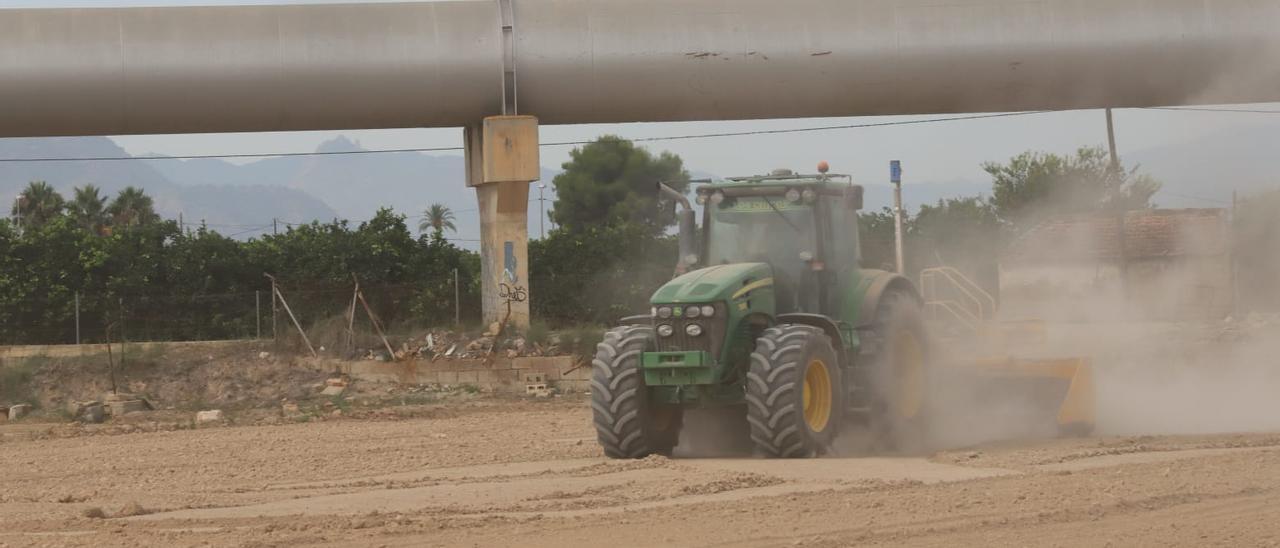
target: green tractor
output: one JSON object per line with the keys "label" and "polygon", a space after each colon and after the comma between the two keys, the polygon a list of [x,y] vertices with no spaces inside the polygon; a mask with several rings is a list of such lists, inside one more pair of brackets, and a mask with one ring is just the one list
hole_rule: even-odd
{"label": "green tractor", "polygon": [[593,361],[591,404],[599,442],[609,458],[639,458],[654,453],[667,454],[677,445],[686,409],[721,408],[736,417],[757,452],[765,457],[811,457],[831,452],[835,435],[850,422],[864,423],[877,438],[901,445],[920,439],[928,425],[929,351],[919,292],[910,280],[895,273],[860,267],[857,215],[864,190],[845,175],[828,174],[802,175],[781,169],[766,176],[734,178],[697,187],[696,199],[703,207],[701,230],[696,227],[694,208],[682,194],[660,184],[663,193],[681,203],[679,275],[653,293],[650,314],[627,318],[605,334]]}

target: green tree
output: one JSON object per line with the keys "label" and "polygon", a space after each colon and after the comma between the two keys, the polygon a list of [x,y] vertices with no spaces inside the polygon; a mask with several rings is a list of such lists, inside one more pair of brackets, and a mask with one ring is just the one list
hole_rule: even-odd
{"label": "green tree", "polygon": [[628,315],[645,313],[648,309],[648,299],[661,284],[669,280],[677,257],[676,238],[668,236],[653,236],[645,226],[633,225],[589,227],[577,233],[559,229],[553,231],[545,238],[529,242],[529,278],[531,309],[535,317],[560,325],[570,325],[587,323],[608,324]]}
{"label": "green tree", "polygon": [[16,198],[12,208],[12,214],[23,228],[38,228],[62,214],[65,206],[65,199],[45,181],[32,181]]}
{"label": "green tree", "polygon": [[553,179],[557,197],[549,214],[555,223],[571,233],[583,233],[595,227],[629,224],[643,226],[652,234],[661,234],[674,223],[674,208],[669,206],[660,208],[656,183],[664,181],[680,192],[687,191],[689,175],[678,156],[665,152],[655,156],[647,150],[616,136],[604,136],[571,152],[571,160],[561,165],[564,171]]}
{"label": "green tree", "polygon": [[155,211],[153,199],[141,189],[133,186],[128,186],[120,191],[107,208],[107,212],[111,217],[113,226],[122,227],[130,227],[158,222],[159,217]]}
{"label": "green tree", "polygon": [[[891,208],[886,207],[879,211],[862,211],[858,216],[861,261],[862,267],[889,270],[895,269],[895,240],[894,215]],[[910,215],[904,212],[904,231],[910,226]]]}
{"label": "green tree", "polygon": [[1149,175],[1137,173],[1138,167],[1128,170],[1111,168],[1108,151],[1100,147],[1083,147],[1072,158],[1039,152],[1026,152],[1014,157],[1006,164],[988,162],[982,166],[993,178],[993,193],[991,204],[997,217],[1023,230],[1048,215],[1108,210],[1138,209],[1150,207],[1150,198],[1159,190],[1161,183]]}
{"label": "green tree", "polygon": [[99,188],[91,184],[75,188],[73,198],[67,207],[69,213],[79,227],[93,234],[102,234],[110,219],[106,211],[106,197],[101,196]]}
{"label": "green tree", "polygon": [[419,231],[423,233],[430,231],[433,238],[443,240],[443,234],[446,229],[452,232],[456,232],[455,218],[454,214],[450,208],[440,203],[433,203],[424,211],[423,218],[419,224]]}

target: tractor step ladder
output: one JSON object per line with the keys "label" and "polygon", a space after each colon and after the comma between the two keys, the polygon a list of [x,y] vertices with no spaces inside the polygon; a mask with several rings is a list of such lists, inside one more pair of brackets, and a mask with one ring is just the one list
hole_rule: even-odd
{"label": "tractor step ladder", "polygon": [[920,274],[920,287],[925,317],[931,324],[959,326],[967,334],[978,335],[987,324],[996,318],[996,301],[993,296],[958,270],[948,266],[923,269]]}
{"label": "tractor step ladder", "polygon": [[920,288],[925,319],[939,336],[948,340],[953,348],[965,348],[980,354],[1003,355],[1012,350],[1026,350],[1043,346],[1047,340],[1047,329],[1043,320],[1003,321],[997,320],[997,302],[993,296],[954,267],[943,266],[922,270],[920,274]]}

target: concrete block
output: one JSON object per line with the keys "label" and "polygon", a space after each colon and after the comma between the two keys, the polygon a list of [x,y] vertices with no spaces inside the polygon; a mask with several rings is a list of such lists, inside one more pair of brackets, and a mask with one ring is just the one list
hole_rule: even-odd
{"label": "concrete block", "polygon": [[17,420],[28,414],[31,410],[32,406],[28,404],[17,404],[9,407],[8,412],[8,420]]}
{"label": "concrete block", "polygon": [[321,391],[321,395],[333,397],[340,396],[344,394],[347,388],[345,384],[343,385],[328,385]]}
{"label": "concrete block", "polygon": [[454,385],[458,384],[458,376],[456,371],[441,371],[437,373],[438,382],[441,384],[450,385]]}
{"label": "concrete block", "polygon": [[456,371],[457,379],[457,384],[478,384],[479,382],[478,371]]}
{"label": "concrete block", "polygon": [[115,400],[108,402],[108,406],[110,413],[113,417],[121,417],[128,413],[138,411],[145,411],[148,407],[143,400],[137,399],[133,400]]}
{"label": "concrete block", "polygon": [[559,378],[562,371],[566,371],[574,367],[575,363],[575,358],[570,356],[552,356],[548,357],[524,357],[513,359],[513,367],[519,369],[527,369],[546,374],[549,381]]}
{"label": "concrete block", "polygon": [[420,369],[416,372],[415,381],[418,384],[439,384],[439,371]]}
{"label": "concrete block", "polygon": [[538,122],[534,116],[516,116],[492,116],[484,118],[482,126],[483,183],[511,182],[520,182],[527,183],[538,179],[540,175]]}
{"label": "concrete block", "polygon": [[590,391],[590,385],[589,380],[562,380],[556,383],[558,388],[564,393],[586,393]]}
{"label": "concrete block", "polygon": [[208,410],[197,412],[195,419],[198,424],[216,422],[221,422],[224,418],[224,413],[220,410]]}

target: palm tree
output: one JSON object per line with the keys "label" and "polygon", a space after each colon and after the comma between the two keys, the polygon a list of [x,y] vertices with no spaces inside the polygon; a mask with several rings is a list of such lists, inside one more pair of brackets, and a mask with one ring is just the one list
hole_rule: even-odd
{"label": "palm tree", "polygon": [[100,188],[90,184],[74,189],[74,196],[68,207],[70,213],[80,227],[95,234],[102,234],[109,220],[106,210],[107,198],[100,195]]}
{"label": "palm tree", "polygon": [[110,217],[114,226],[127,227],[151,223],[157,221],[160,217],[155,213],[153,199],[141,189],[133,186],[128,186],[120,191],[118,195],[112,200],[106,210]]}
{"label": "palm tree", "polygon": [[19,195],[15,200],[11,213],[17,218],[20,226],[33,228],[41,226],[61,214],[65,206],[65,199],[44,181],[32,181]]}
{"label": "palm tree", "polygon": [[443,204],[437,203],[432,203],[428,209],[424,210],[424,216],[419,225],[420,232],[426,232],[430,230],[434,238],[439,239],[443,239],[443,232],[447,229],[456,233],[456,227],[454,223],[455,218],[451,209]]}

